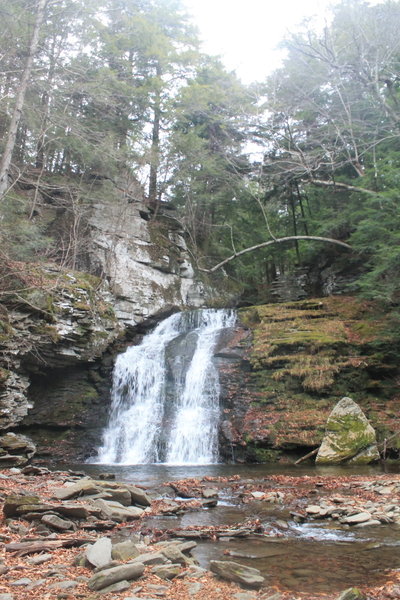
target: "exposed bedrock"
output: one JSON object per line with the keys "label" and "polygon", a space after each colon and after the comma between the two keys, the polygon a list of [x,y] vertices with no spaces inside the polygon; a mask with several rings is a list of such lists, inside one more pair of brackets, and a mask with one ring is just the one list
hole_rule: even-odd
{"label": "exposed bedrock", "polygon": [[350,297],[339,296],[312,300],[258,306],[239,310],[240,322],[234,333],[216,352],[222,389],[221,406],[220,439],[221,454],[224,460],[254,461],[293,460],[306,454],[321,444],[329,415],[336,404],[343,396],[351,396],[363,412],[377,433],[378,443],[382,444],[386,437],[389,455],[397,456],[400,440],[394,434],[398,429],[397,421],[400,405],[397,382],[399,374],[398,343],[384,314],[378,314],[373,306]]}

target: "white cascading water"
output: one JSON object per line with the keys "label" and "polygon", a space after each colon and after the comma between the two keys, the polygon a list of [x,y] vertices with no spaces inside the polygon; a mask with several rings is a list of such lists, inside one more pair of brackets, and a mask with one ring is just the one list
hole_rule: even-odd
{"label": "white cascading water", "polygon": [[[160,323],[153,332],[147,335],[139,346],[131,346],[125,353],[118,356],[114,369],[110,420],[103,436],[103,443],[98,453],[97,462],[111,464],[137,464],[163,462],[171,464],[207,464],[218,462],[219,381],[217,371],[212,362],[213,352],[221,330],[233,326],[236,318],[233,311],[205,309],[191,312],[175,314]],[[173,393],[166,396],[167,375],[166,352],[170,344],[184,334],[197,337],[194,350],[189,359],[178,356],[174,360]],[[166,412],[170,412],[170,419],[163,419]]]}

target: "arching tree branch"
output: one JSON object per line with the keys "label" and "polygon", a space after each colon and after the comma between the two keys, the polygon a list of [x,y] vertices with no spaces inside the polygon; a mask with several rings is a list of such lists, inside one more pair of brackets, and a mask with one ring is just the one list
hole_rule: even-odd
{"label": "arching tree branch", "polygon": [[371,190],[364,188],[359,187],[350,185],[345,183],[332,181],[327,181],[311,178],[310,182],[316,185],[321,186],[349,190],[371,195],[376,196],[382,196],[382,194],[376,191]]}
{"label": "arching tree branch", "polygon": [[199,270],[203,272],[212,273],[216,271],[223,266],[236,258],[245,254],[274,244],[283,243],[290,241],[302,240],[317,241],[327,243],[335,244],[350,250],[352,249],[350,245],[344,242],[330,238],[314,236],[291,236],[269,240],[251,247],[246,248],[238,252],[236,252],[213,267],[209,269],[200,268]]}

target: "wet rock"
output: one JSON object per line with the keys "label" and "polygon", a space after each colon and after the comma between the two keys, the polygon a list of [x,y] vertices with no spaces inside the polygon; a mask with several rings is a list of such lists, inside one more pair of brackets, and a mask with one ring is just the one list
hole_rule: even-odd
{"label": "wet rock", "polygon": [[338,596],[337,600],[365,600],[365,597],[358,588],[349,588],[343,592]]}
{"label": "wet rock", "polygon": [[218,499],[216,498],[211,498],[209,499],[205,499],[201,501],[201,506],[204,508],[212,508],[218,505]]}
{"label": "wet rock", "polygon": [[371,520],[371,514],[368,512],[359,512],[359,513],[346,517],[341,520],[342,523],[349,524],[358,524],[366,522]]}
{"label": "wet rock", "polygon": [[101,480],[115,480],[115,474],[113,473],[106,472],[98,474],[98,478]]}
{"label": "wet rock", "polygon": [[335,464],[345,462],[350,462],[354,464],[367,464],[374,461],[379,460],[380,456],[377,448],[375,431],[369,423],[360,407],[350,398],[345,397],[338,402],[329,416],[326,427],[326,432],[316,458],[316,463],[321,464]]}
{"label": "wet rock", "polygon": [[202,491],[202,497],[206,499],[217,498],[218,498],[218,490],[214,488],[207,488]]}
{"label": "wet rock", "polygon": [[361,523],[354,525],[354,527],[361,528],[373,526],[377,526],[381,525],[381,521],[380,521],[376,519],[371,519],[371,520]]}
{"label": "wet rock", "polygon": [[98,539],[95,543],[89,546],[86,550],[86,558],[91,565],[95,567],[102,567],[109,564],[111,560],[112,546],[111,541],[108,537],[103,537]]}
{"label": "wet rock", "polygon": [[88,588],[94,591],[103,589],[118,582],[126,580],[128,581],[139,578],[144,573],[144,563],[130,563],[103,570],[93,575],[91,579],[88,582]]}
{"label": "wet rock", "polygon": [[251,568],[232,561],[214,561],[210,561],[210,570],[215,573],[220,577],[229,581],[233,581],[239,583],[243,586],[258,589],[260,588],[265,579],[261,575],[258,569]]}

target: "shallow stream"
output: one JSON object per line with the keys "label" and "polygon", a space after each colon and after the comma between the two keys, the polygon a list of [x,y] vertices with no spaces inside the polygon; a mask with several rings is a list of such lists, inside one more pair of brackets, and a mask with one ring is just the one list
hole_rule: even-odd
{"label": "shallow stream", "polygon": [[[255,536],[250,538],[221,540],[217,542],[199,542],[193,553],[202,566],[207,567],[210,559],[223,559],[234,560],[259,569],[265,577],[269,586],[277,585],[294,592],[329,593],[360,585],[374,586],[384,582],[385,571],[400,568],[400,526],[391,524],[357,529],[350,529],[330,521],[315,522],[300,524],[294,521],[284,504],[280,505],[257,501],[244,504],[228,493],[221,492],[217,507],[166,517],[154,517],[146,521],[146,526],[162,529],[183,528],[195,525],[213,526],[234,525],[249,519],[259,519],[271,536]],[[133,482],[148,488],[151,493],[166,495],[171,490],[162,485],[166,482],[186,478],[221,477],[240,476],[241,480],[249,481],[256,486],[258,481],[272,475],[304,476],[305,483],[308,476],[318,476],[322,482],[324,478],[351,475],[378,475],[384,472],[380,467],[299,467],[276,465],[241,465],[171,466],[163,464],[126,466],[116,465],[71,465],[76,470],[83,471],[94,477],[105,471],[115,474],[116,480]],[[399,472],[399,466],[388,466],[387,472]]]}

